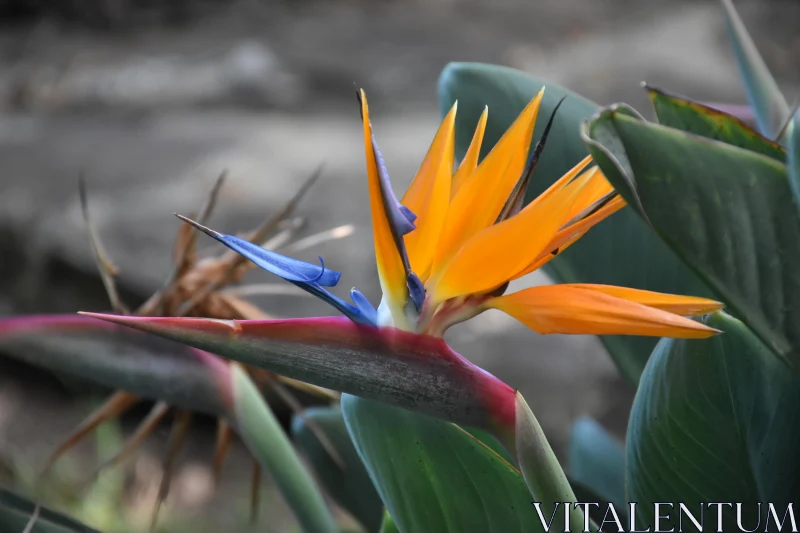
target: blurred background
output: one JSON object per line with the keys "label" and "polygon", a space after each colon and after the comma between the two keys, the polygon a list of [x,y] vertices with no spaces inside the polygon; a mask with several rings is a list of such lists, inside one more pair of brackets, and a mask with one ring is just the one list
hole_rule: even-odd
{"label": "blurred background", "polygon": [[[344,272],[342,287],[357,286],[377,303],[378,289],[373,260],[360,125],[353,84],[365,88],[370,98],[373,124],[398,193],[411,181],[439,122],[435,81],[448,61],[480,61],[513,66],[572,89],[601,104],[624,101],[650,116],[642,81],[704,101],[745,103],[717,1],[595,0],[293,0],[0,0],[0,315],[109,309],[102,284],[96,274],[78,197],[78,175],[85,175],[92,213],[111,257],[120,269],[119,283],[128,302],[136,305],[160,287],[168,274],[174,238],[180,224],[171,214],[198,211],[220,171],[229,171],[211,226],[229,234],[251,229],[280,207],[321,163],[323,175],[299,207],[306,235],[351,222],[357,229],[351,237],[303,252],[302,259],[323,255],[327,266]],[[557,451],[562,454],[572,420],[581,415],[593,416],[622,439],[634,390],[618,373],[596,338],[536,335],[503,315],[488,313],[449,332],[449,341],[463,354],[524,393]],[[89,411],[102,391],[1,358],[0,367],[0,458],[5,478],[23,479]],[[225,469],[222,491],[213,492],[209,460],[213,450],[214,422],[195,424],[188,449],[182,454],[165,513],[213,530],[241,523],[248,507],[250,463],[238,444]],[[800,95],[800,1],[735,2],[761,52],[789,98]],[[169,428],[166,423],[113,485],[126,487],[122,507],[110,503],[111,511],[147,525],[160,474],[160,461]],[[66,478],[86,470],[147,412],[143,407],[67,455],[59,470]],[[281,316],[308,316],[331,311],[313,299],[273,295],[254,299],[266,312]],[[292,519],[265,472],[260,531],[286,531]],[[548,283],[542,274],[534,274],[519,284]],[[247,279],[273,281],[256,271]],[[287,421],[290,413],[276,403],[280,416]]]}

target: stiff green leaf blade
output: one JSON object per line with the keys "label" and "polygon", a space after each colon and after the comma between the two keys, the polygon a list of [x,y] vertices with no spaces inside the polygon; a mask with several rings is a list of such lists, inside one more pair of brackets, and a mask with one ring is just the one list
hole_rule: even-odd
{"label": "stiff green leaf blade", "polygon": [[[699,275],[734,314],[744,321],[774,352],[790,365],[800,368],[800,264],[800,218],[794,205],[787,177],[786,166],[775,160],[757,153],[644,121],[607,109],[597,116],[588,127],[587,135],[600,142],[617,157],[625,159],[635,180],[639,198],[648,219],[656,231]],[[612,184],[616,178],[609,172]]]}
{"label": "stiff green leaf blade", "polygon": [[766,138],[735,117],[713,108],[691,100],[678,96],[656,88],[646,86],[651,101],[653,105],[659,123],[663,125],[736,146],[768,156],[782,163],[786,161],[786,150],[780,145]]}
{"label": "stiff green leaf blade", "polygon": [[309,422],[317,425],[330,440],[344,462],[344,469],[337,464],[302,417],[295,416],[292,423],[292,434],[297,446],[310,462],[320,481],[330,496],[340,505],[354,516],[365,528],[368,533],[374,533],[380,529],[383,516],[384,506],[348,434],[340,406],[309,408],[303,414]]}
{"label": "stiff green leaf blade", "polygon": [[[458,99],[458,113],[456,123],[456,155],[461,158],[470,142],[479,117],[487,104],[489,109],[482,154],[489,151],[527,103],[546,85],[533,142],[540,138],[548,117],[562,96],[566,98],[557,113],[545,148],[528,188],[528,201],[539,194],[590,153],[580,135],[580,125],[599,109],[597,105],[567,90],[511,68],[473,63],[450,63],[439,78],[439,101],[441,113],[446,113]],[[630,208],[626,208],[595,227],[584,237],[560,254],[543,268],[556,282],[608,284],[662,292],[709,297],[709,291]],[[658,339],[629,336],[601,336],[601,340],[623,374],[635,385]],[[618,190],[631,203],[619,184],[614,183]]]}
{"label": "stiff green leaf blade", "polygon": [[[759,520],[757,502],[763,502],[762,515],[767,511],[767,502],[773,503],[782,517],[788,503],[800,501],[800,393],[800,378],[794,376],[772,356],[768,348],[741,322],[721,312],[709,316],[708,325],[723,330],[724,334],[705,340],[662,339],[654,352],[642,377],[631,415],[627,444],[627,500],[638,502],[637,513],[640,529],[653,524],[653,502],[673,502],[677,512],[679,502],[685,503],[691,513],[698,517],[698,502],[742,502],[742,523],[747,530],[754,530]],[[736,510],[732,505],[723,509],[724,531],[736,529]],[[716,508],[705,510],[704,531],[716,531]],[[661,531],[678,525],[674,512],[672,521],[662,521]],[[683,531],[692,531],[691,523],[684,518]],[[759,531],[765,531],[766,517],[762,516]]]}
{"label": "stiff green leaf blade", "polygon": [[761,131],[766,137],[775,138],[788,117],[790,112],[788,105],[736,10],[732,0],[722,0],[728,32],[749,99],[755,111],[757,122]]}
{"label": "stiff green leaf blade", "polygon": [[529,533],[543,531],[531,502],[532,498],[520,473],[502,458],[458,426],[380,403],[343,394],[342,407],[351,437],[399,531],[406,533]]}
{"label": "stiff green leaf blade", "polygon": [[569,450],[569,468],[571,481],[586,487],[605,501],[613,503],[621,513],[627,508],[624,487],[625,468],[623,447],[599,424],[595,420],[588,418],[580,418],[575,423],[572,429]]}
{"label": "stiff green leaf blade", "polygon": [[235,365],[232,369],[232,382],[234,401],[232,421],[252,454],[266,470],[271,473],[275,482],[306,533],[338,533],[338,528],[319,490],[297,454],[280,424],[265,402],[263,397],[241,366]]}
{"label": "stiff green leaf blade", "polygon": [[[546,517],[555,516],[555,521],[548,530],[563,531],[583,531],[589,529],[589,517],[585,517],[582,511],[574,505],[577,501],[574,492],[545,435],[538,421],[521,394],[517,391],[517,422],[512,444],[517,456],[517,461],[526,483],[535,501],[540,503]],[[565,524],[562,509],[559,505],[569,504],[569,522]]]}
{"label": "stiff green leaf blade", "polygon": [[22,533],[31,521],[32,517],[36,515],[34,524],[30,530],[31,533],[99,533],[99,532],[73,519],[44,507],[39,507],[33,502],[3,488],[0,488],[0,531],[12,533]]}
{"label": "stiff green leaf blade", "polygon": [[787,164],[789,176],[789,181],[795,201],[796,206],[800,211],[800,110],[794,114],[790,125],[787,129],[786,136],[788,151],[788,160]]}
{"label": "stiff green leaf blade", "polygon": [[34,315],[0,319],[0,353],[51,371],[71,375],[109,388],[122,390],[143,398],[163,401],[176,407],[217,415],[226,413],[230,400],[226,393],[230,378],[228,363],[206,352],[143,334],[99,320],[77,315]]}

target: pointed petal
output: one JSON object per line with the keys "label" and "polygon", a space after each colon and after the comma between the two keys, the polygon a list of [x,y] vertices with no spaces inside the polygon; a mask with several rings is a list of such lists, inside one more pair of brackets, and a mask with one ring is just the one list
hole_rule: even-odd
{"label": "pointed petal", "polygon": [[507,219],[519,213],[525,203],[525,199],[530,180],[537,166],[553,125],[558,110],[566,97],[565,95],[559,101],[551,113],[540,138],[536,144],[534,149],[529,151],[526,163],[522,174],[515,185],[497,219],[496,223]]}
{"label": "pointed petal", "polygon": [[377,310],[366,297],[359,291],[354,288],[351,291],[351,299],[361,314],[366,319],[368,324],[377,325],[378,320],[377,317]]}
{"label": "pointed petal", "polygon": [[545,201],[556,192],[560,190],[573,181],[577,176],[581,174],[586,167],[592,162],[591,156],[587,156],[555,182],[537,197],[530,202],[530,204],[534,204]]}
{"label": "pointed petal", "polygon": [[506,201],[518,180],[524,168],[543,92],[543,89],[527,106],[476,169],[467,179],[459,191],[451,201],[442,233],[434,255],[431,277],[436,277],[445,266],[467,240],[482,230],[494,224]]}
{"label": "pointed petal", "polygon": [[488,117],[488,106],[486,106],[481,115],[478,122],[471,142],[455,174],[452,179],[451,188],[451,199],[455,196],[469,176],[476,170],[483,140]]}
{"label": "pointed petal", "polygon": [[488,300],[486,306],[504,311],[538,333],[549,334],[637,335],[682,338],[707,338],[720,332],[701,323],[662,310],[649,307],[597,291],[558,285],[534,287],[516,293]]}
{"label": "pointed petal", "polygon": [[445,220],[450,199],[450,189],[453,170],[454,148],[454,130],[457,102],[447,114],[437,132],[426,156],[417,174],[403,198],[402,204],[418,216],[416,223],[416,230],[404,236],[411,268],[415,272],[423,274],[428,270]]}
{"label": "pointed petal", "polygon": [[324,263],[320,266],[293,259],[263,248],[244,239],[230,235],[221,234],[178,214],[178,217],[220,242],[229,248],[245,257],[263,269],[288,281],[303,283],[317,283],[323,286],[331,287],[336,285],[340,279],[341,273],[324,268]]}
{"label": "pointed petal", "polygon": [[698,316],[722,309],[725,304],[709,299],[700,297],[676,295],[630,288],[595,284],[564,284],[558,286],[597,291],[605,294],[649,307],[658,309],[682,316]]}
{"label": "pointed petal", "polygon": [[590,207],[609,193],[615,190],[605,177],[598,167],[592,167],[585,172],[591,176],[573,205],[568,215],[570,220],[579,215],[585,210]]}
{"label": "pointed petal", "polygon": [[561,229],[546,246],[543,251],[535,261],[525,269],[518,274],[514,279],[524,276],[540,268],[547,263],[558,254],[562,252],[583,236],[593,227],[627,205],[621,196],[617,196],[597,211],[585,218]]}
{"label": "pointed petal", "polygon": [[397,325],[406,324],[404,309],[408,295],[406,285],[407,269],[395,238],[384,196],[380,170],[382,162],[378,157],[375,149],[372,128],[369,117],[368,105],[365,93],[361,90],[360,95],[370,199],[373,233],[377,267],[382,291],[393,319]]}
{"label": "pointed petal", "polygon": [[482,231],[465,243],[449,264],[444,267],[440,276],[430,281],[431,300],[433,305],[454,297],[491,290],[512,279],[527,267],[543,252],[544,248],[563,225],[574,201],[586,183],[586,179],[574,181],[552,195],[544,201],[528,205],[517,215]]}
{"label": "pointed petal", "polygon": [[514,424],[514,390],[490,374],[477,367],[449,348],[443,339],[413,333],[389,327],[375,328],[361,326],[341,317],[259,321],[232,321],[208,319],[134,317],[107,315],[91,315],[96,317],[211,350],[219,355],[319,386],[381,401],[448,420],[494,431],[500,425]]}

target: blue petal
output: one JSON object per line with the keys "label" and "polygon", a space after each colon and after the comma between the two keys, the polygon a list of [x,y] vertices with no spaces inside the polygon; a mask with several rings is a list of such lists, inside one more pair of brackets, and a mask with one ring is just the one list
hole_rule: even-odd
{"label": "blue petal", "polygon": [[357,304],[357,307],[345,301],[328,291],[317,283],[306,283],[290,281],[295,285],[326,302],[338,310],[347,317],[354,322],[377,327],[377,313],[372,307],[372,312],[369,311],[370,304],[363,296],[359,294],[369,307],[362,308],[358,301],[354,298]]}
{"label": "blue petal", "polygon": [[322,266],[318,266],[286,257],[272,251],[266,250],[243,239],[228,235],[221,234],[181,215],[176,216],[244,256],[259,266],[330,304],[354,322],[377,327],[377,312],[363,295],[354,289],[350,294],[357,306],[344,301],[328,291],[323,286],[334,286],[338,283],[341,273],[326,269],[321,257]]}
{"label": "blue petal", "polygon": [[351,298],[362,315],[369,320],[375,325],[377,325],[378,317],[376,308],[371,303],[361,292],[353,288],[351,291]]}
{"label": "blue petal", "polygon": [[234,236],[226,235],[220,235],[217,239],[231,249],[239,253],[260,267],[288,281],[304,283],[316,283],[322,286],[334,287],[338,282],[342,273],[324,268],[324,263],[320,266],[293,259],[263,248],[248,241]]}
{"label": "blue petal", "polygon": [[411,210],[406,207],[401,205],[394,194],[384,160],[376,141],[373,135],[372,142],[379,178],[381,193],[383,202],[392,231],[397,236],[402,236],[410,232],[416,228],[414,222],[417,217]]}
{"label": "blue petal", "polygon": [[407,284],[409,296],[416,308],[417,312],[421,312],[422,307],[425,297],[425,291],[424,286],[420,279],[413,271],[409,271],[407,275]]}

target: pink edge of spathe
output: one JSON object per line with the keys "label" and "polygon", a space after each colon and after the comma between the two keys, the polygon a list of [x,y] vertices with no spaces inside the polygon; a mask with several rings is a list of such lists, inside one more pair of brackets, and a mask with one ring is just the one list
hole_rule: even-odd
{"label": "pink edge of spathe", "polygon": [[[27,331],[40,331],[44,333],[62,330],[66,332],[87,331],[104,331],[109,332],[119,329],[122,324],[100,318],[108,315],[90,313],[81,313],[77,314],[55,314],[14,316],[0,319],[0,335],[11,333],[23,333]],[[196,357],[203,365],[207,366],[216,380],[219,391],[227,406],[232,409],[234,401],[230,365],[228,361],[206,351],[186,345],[183,346]]]}
{"label": "pink edge of spathe", "polygon": [[469,391],[477,396],[491,418],[484,428],[497,433],[512,431],[516,423],[516,390],[451,349],[442,338],[418,334],[389,327],[376,328],[355,323],[346,317],[325,317],[259,320],[230,320],[195,318],[153,317],[135,317],[90,313],[80,314],[159,335],[179,331],[188,333],[195,332],[222,338],[267,338],[271,341],[282,341],[309,344],[333,344],[338,347],[360,349],[377,353],[382,352],[398,358],[423,360],[434,357],[446,363],[446,368],[463,383],[469,384]]}

